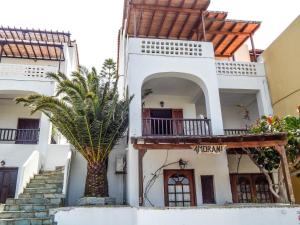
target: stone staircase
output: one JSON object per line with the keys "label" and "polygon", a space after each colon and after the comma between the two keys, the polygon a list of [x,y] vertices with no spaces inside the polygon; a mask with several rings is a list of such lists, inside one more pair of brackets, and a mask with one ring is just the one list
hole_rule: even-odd
{"label": "stone staircase", "polygon": [[63,168],[60,168],[54,171],[48,171],[40,172],[40,174],[34,176],[30,181],[26,187],[23,193],[19,195],[19,198],[15,199],[7,199],[4,209],[0,214],[0,225],[55,225],[53,218],[49,213],[49,209],[54,208],[60,207],[63,203],[64,197],[66,197],[62,194],[63,182]]}

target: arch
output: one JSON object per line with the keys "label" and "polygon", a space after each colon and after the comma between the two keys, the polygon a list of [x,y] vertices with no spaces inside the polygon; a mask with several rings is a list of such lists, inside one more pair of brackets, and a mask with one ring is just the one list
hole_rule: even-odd
{"label": "arch", "polygon": [[158,73],[151,74],[147,76],[143,79],[143,81],[141,87],[148,81],[152,79],[159,78],[173,78],[171,77],[177,78],[186,79],[191,81],[197,84],[202,90],[205,96],[206,101],[208,101],[209,100],[208,95],[208,89],[204,81],[199,76],[192,74],[188,73],[176,72],[160,72]]}

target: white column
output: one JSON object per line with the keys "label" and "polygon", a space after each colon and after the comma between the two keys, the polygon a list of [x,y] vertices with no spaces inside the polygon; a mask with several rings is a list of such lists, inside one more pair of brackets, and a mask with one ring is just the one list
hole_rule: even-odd
{"label": "white column", "polygon": [[209,87],[208,94],[208,95],[206,98],[206,104],[207,114],[208,116],[211,120],[211,124],[213,135],[222,135],[224,132],[223,127],[223,123],[221,109],[220,99],[219,95],[219,91],[217,87]]}
{"label": "white column", "polygon": [[264,115],[269,116],[267,115],[272,115],[273,113],[270,97],[268,87],[266,79],[261,86],[261,87],[257,94],[256,95],[257,102],[258,106],[259,115],[260,117]]}
{"label": "white column", "polygon": [[51,124],[48,117],[44,114],[42,113],[40,120],[40,132],[39,136],[38,149],[40,153],[41,159],[41,161],[42,165],[45,161],[46,154],[48,147],[49,142],[50,144],[51,138]]}

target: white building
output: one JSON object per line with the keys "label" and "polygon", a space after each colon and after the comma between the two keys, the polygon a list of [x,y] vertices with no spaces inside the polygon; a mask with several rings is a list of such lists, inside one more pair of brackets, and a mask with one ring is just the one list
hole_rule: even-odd
{"label": "white building", "polygon": [[[130,207],[116,207],[72,208],[57,211],[54,216],[58,224],[137,225],[159,224],[163,225],[248,224],[263,224],[294,225],[299,224],[299,207],[290,205],[294,200],[289,173],[286,167],[282,167],[285,178],[286,204],[279,204],[270,192],[268,183],[265,176],[243,151],[242,148],[274,146],[281,155],[282,165],[287,165],[284,147],[284,135],[248,135],[248,129],[260,116],[272,114],[267,82],[263,63],[257,62],[257,57],[253,42],[253,36],[261,23],[253,21],[227,20],[227,12],[208,11],[209,0],[124,0],[123,24],[119,34],[118,71],[121,79],[120,90],[134,97],[130,107],[128,140],[122,140],[110,156],[108,173],[110,197],[115,197],[120,204],[122,195]],[[120,161],[126,152],[126,174],[116,174]],[[252,45],[252,54],[249,53],[247,41],[250,37]],[[275,181],[278,171],[274,171],[272,177]],[[213,149],[214,154],[207,153]]]}
{"label": "white building", "polygon": [[45,115],[40,113],[30,114],[30,110],[22,105],[17,105],[14,100],[17,97],[27,96],[31,94],[41,94],[49,96],[54,95],[55,84],[53,80],[48,79],[45,75],[49,72],[69,74],[77,68],[79,64],[78,59],[78,54],[76,42],[71,40],[71,33],[5,27],[1,27],[0,30],[0,159],[1,163],[0,170],[1,177],[0,182],[0,203],[4,203],[7,197],[16,197],[21,193],[31,177],[41,169],[48,170],[53,170],[59,166],[67,166],[70,155],[70,149],[69,145],[63,145],[51,129],[51,125],[48,119]]}

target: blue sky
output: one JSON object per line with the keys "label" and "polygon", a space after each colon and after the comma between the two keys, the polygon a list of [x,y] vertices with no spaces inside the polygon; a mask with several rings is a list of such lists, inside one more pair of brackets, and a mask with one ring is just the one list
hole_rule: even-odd
{"label": "blue sky", "polygon": [[[80,59],[80,63],[88,67],[95,66],[99,68],[105,58],[111,57],[116,58],[117,50],[117,33],[121,24],[122,16],[123,0],[53,0],[49,1],[41,0],[11,0],[7,1],[1,0],[0,25],[44,29],[71,31],[73,39],[77,40],[79,48]],[[300,0],[286,0],[284,1],[274,0],[212,0],[209,10],[217,10],[230,12],[228,18],[262,21],[262,25],[254,37],[255,41],[256,47],[264,49],[300,14]]]}

